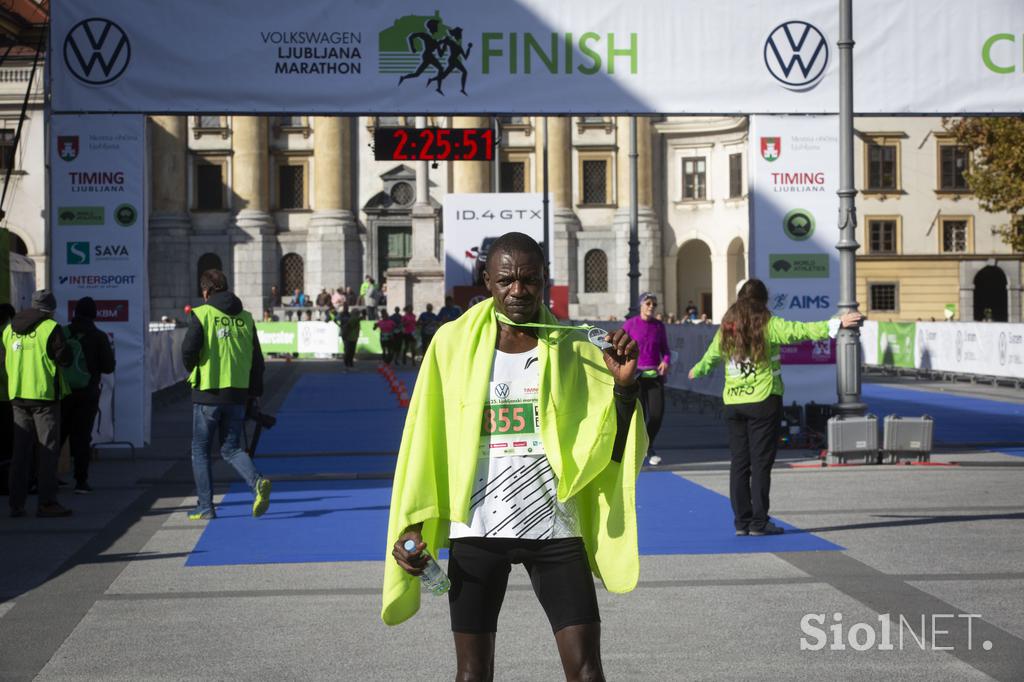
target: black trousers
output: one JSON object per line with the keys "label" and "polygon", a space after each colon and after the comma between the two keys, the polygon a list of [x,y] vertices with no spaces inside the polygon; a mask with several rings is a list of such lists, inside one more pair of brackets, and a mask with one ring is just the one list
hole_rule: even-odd
{"label": "black trousers", "polygon": [[61,409],[61,431],[60,442],[62,446],[65,441],[70,439],[70,452],[74,465],[74,476],[77,483],[87,483],[92,446],[91,436],[98,409],[99,396],[86,392],[74,392],[62,400]]}
{"label": "black trousers", "polygon": [[56,401],[42,405],[30,406],[13,405],[14,430],[13,453],[9,474],[9,502],[11,509],[22,509],[25,505],[29,483],[33,452],[38,452],[38,468],[37,473],[39,501],[40,505],[52,504],[57,502],[57,467],[59,451],[60,423],[60,403]]}
{"label": "black trousers", "polygon": [[726,405],[725,410],[731,454],[730,481],[730,498],[734,514],[734,523],[737,530],[762,530],[768,521],[771,478],[771,471],[776,458],[782,412],[782,396],[772,396],[764,401],[746,404]]}
{"label": "black trousers", "polygon": [[343,340],[344,356],[344,367],[354,367],[354,358],[357,344],[357,340]]}
{"label": "black trousers", "polygon": [[664,384],[661,377],[647,378],[642,376],[638,379],[640,390],[640,400],[644,413],[647,433],[649,440],[649,448],[653,449],[655,440],[661,426],[664,414]]}
{"label": "black trousers", "polygon": [[7,494],[8,488],[9,467],[12,458],[13,446],[13,412],[11,403],[5,400],[0,402],[0,494]]}

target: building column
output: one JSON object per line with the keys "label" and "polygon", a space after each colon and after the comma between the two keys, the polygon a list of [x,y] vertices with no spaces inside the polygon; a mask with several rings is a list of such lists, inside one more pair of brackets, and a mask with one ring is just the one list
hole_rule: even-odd
{"label": "building column", "polygon": [[193,289],[191,276],[182,277],[182,272],[193,273],[196,267],[191,261],[189,240],[192,229],[188,206],[187,177],[187,120],[185,116],[150,116],[149,143],[151,178],[151,206],[148,226],[149,232],[149,279],[151,315],[155,320],[164,315],[177,316],[192,299]]}
{"label": "building column", "polygon": [[[494,162],[486,161],[458,161],[452,163],[452,193],[486,193],[491,192],[491,168]],[[452,128],[488,128],[492,126],[489,117],[461,117],[455,116],[452,122]]]}
{"label": "building column", "polygon": [[350,119],[336,116],[318,116],[313,118],[314,155],[313,171],[315,191],[312,217],[309,226],[306,265],[306,283],[311,292],[325,286],[331,291],[339,287],[350,286],[358,290],[362,274],[362,249],[352,209],[352,193],[348,175],[351,168],[352,134]]}
{"label": "building column", "polygon": [[731,286],[729,275],[729,254],[711,254],[712,277],[712,304],[711,319],[720,322],[729,306],[729,293]]}
{"label": "building column", "polygon": [[[438,309],[443,305],[445,293],[444,268],[438,256],[439,241],[437,216],[429,198],[429,161],[417,161],[416,166],[416,200],[411,211],[412,255],[405,268],[393,268],[384,273],[388,282],[387,297],[389,307],[412,305],[415,312],[422,312],[428,302]],[[416,128],[426,128],[426,117],[416,117]],[[477,163],[461,161],[454,163],[456,171],[463,164]]]}
{"label": "building column", "polygon": [[[578,234],[581,228],[580,221],[573,208],[572,137],[571,126],[573,118],[566,116],[547,117],[549,190],[553,207],[553,219],[551,227],[552,246],[549,252],[553,277],[551,282],[557,286],[568,286],[569,315],[575,315],[575,310],[571,307],[579,303],[578,292],[581,286],[578,269]],[[544,168],[543,163],[544,119],[538,117],[535,124],[536,149],[535,162],[537,180],[535,190],[540,193],[543,189]]]}
{"label": "building column", "polygon": [[[662,266],[660,225],[654,208],[652,176],[653,170],[652,138],[653,132],[650,117],[639,116],[637,120],[637,135],[638,157],[637,162],[639,262],[639,292],[651,291],[663,297],[665,284]],[[624,271],[628,273],[628,265],[630,222],[631,164],[630,154],[632,150],[630,130],[631,117],[616,117],[616,132],[618,151],[616,161],[616,194],[618,207],[614,219],[614,230],[623,247],[621,252],[626,256]],[[633,302],[628,301],[629,291],[628,277],[615,284],[614,292],[623,292],[616,298],[626,311]]]}
{"label": "building column", "polygon": [[233,175],[232,192],[236,200],[235,230],[232,236],[234,256],[234,281],[231,288],[242,301],[245,308],[256,316],[261,317],[271,286],[277,284],[279,279],[279,258],[275,224],[269,212],[269,143],[267,118],[259,116],[232,116]]}

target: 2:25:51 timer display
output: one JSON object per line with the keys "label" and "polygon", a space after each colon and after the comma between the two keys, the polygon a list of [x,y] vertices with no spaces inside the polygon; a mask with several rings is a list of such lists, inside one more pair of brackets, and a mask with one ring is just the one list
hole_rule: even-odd
{"label": "2:25:51 timer display", "polygon": [[494,157],[494,130],[485,128],[467,128],[463,129],[447,128],[378,128],[374,134],[375,160],[424,161],[491,161]]}

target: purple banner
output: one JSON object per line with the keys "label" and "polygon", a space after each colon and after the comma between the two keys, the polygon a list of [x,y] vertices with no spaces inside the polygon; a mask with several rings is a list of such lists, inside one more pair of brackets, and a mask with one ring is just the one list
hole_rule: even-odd
{"label": "purple banner", "polygon": [[816,365],[835,364],[836,352],[836,344],[834,338],[820,341],[807,341],[797,344],[780,346],[780,357],[782,365]]}

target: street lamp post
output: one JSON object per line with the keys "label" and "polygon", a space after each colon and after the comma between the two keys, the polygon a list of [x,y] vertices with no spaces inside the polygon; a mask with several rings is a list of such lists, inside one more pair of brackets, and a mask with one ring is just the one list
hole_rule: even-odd
{"label": "street lamp post", "polygon": [[[855,254],[859,246],[856,240],[856,221],[853,146],[853,69],[852,0],[840,0],[840,39],[838,43],[840,63],[840,101],[839,112],[840,154],[839,223],[840,239],[836,246],[839,253],[840,298],[837,307],[840,314],[857,310],[859,305],[856,299],[856,271]],[[865,415],[867,407],[861,398],[861,372],[859,331],[855,329],[840,329],[837,338],[837,413],[846,416]]]}
{"label": "street lamp post", "polygon": [[638,208],[638,126],[636,115],[630,117],[630,140],[631,147],[629,155],[630,165],[630,206],[629,267],[628,277],[630,281],[629,292],[630,299],[627,317],[633,317],[639,314],[638,306],[640,273],[639,268]]}

